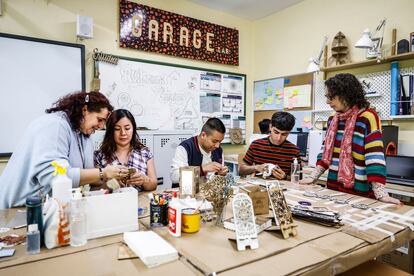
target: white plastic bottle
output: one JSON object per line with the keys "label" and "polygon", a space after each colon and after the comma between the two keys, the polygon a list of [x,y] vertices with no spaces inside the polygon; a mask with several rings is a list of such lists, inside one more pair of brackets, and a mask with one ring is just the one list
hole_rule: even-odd
{"label": "white plastic bottle", "polygon": [[174,197],[169,203],[168,214],[168,230],[171,235],[175,237],[180,237],[181,235],[181,206],[180,201],[178,198]]}
{"label": "white plastic bottle", "polygon": [[84,200],[83,200],[80,188],[75,188],[77,189],[73,189],[71,204],[70,217],[70,245],[76,247],[85,245],[87,242],[87,230],[86,217]]}
{"label": "white plastic bottle", "polygon": [[294,158],[294,160],[291,166],[291,183],[294,184],[299,184],[300,176],[300,166],[299,166],[297,158]]}
{"label": "white plastic bottle", "polygon": [[66,170],[69,165],[67,161],[63,159],[59,160],[56,160],[51,163],[55,168],[53,175],[54,177],[51,183],[52,191],[52,197],[58,200],[59,203],[63,206],[69,202],[71,198],[72,181],[66,174]]}

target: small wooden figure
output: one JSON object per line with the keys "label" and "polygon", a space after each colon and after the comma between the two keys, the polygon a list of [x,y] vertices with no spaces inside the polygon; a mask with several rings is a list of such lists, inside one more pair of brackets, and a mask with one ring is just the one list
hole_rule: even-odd
{"label": "small wooden figure", "polygon": [[213,208],[214,213],[217,215],[216,226],[222,226],[224,219],[224,211],[225,207],[229,200],[232,193],[231,185],[235,183],[234,179],[229,173],[226,177],[219,175],[214,175],[202,186],[202,190],[207,200],[211,201]]}
{"label": "small wooden figure", "polygon": [[243,140],[242,129],[240,128],[231,128],[229,129],[230,137],[231,144],[235,144],[239,145],[243,144]]}
{"label": "small wooden figure", "polygon": [[297,224],[295,224],[293,220],[291,211],[287,204],[287,203],[282,190],[278,184],[277,188],[268,189],[268,193],[274,218],[275,218],[276,225],[280,226],[280,231],[281,229],[284,239],[288,239],[290,235],[295,236],[297,235],[297,229],[296,231]]}
{"label": "small wooden figure", "polygon": [[348,54],[348,49],[347,40],[346,42],[345,36],[342,32],[338,32],[335,36],[333,40],[331,49],[332,55],[336,62],[336,65],[343,64],[344,64],[349,61]]}
{"label": "small wooden figure", "polygon": [[259,245],[258,246],[257,231],[255,221],[255,217],[253,211],[253,207],[252,202],[249,196],[243,193],[238,193],[234,198],[232,204],[236,231],[237,247],[238,251],[242,251],[246,249],[246,246],[250,246],[251,249],[257,249]]}

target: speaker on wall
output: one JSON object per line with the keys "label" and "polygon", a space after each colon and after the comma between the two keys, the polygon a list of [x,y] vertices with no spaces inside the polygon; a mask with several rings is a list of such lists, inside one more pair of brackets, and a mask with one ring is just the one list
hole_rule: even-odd
{"label": "speaker on wall", "polygon": [[78,37],[85,38],[93,38],[93,18],[89,16],[87,16],[77,15],[76,34]]}
{"label": "speaker on wall", "polygon": [[398,126],[383,126],[382,129],[382,136],[384,147],[384,154],[387,155],[397,155],[398,153],[398,130],[399,130]]}

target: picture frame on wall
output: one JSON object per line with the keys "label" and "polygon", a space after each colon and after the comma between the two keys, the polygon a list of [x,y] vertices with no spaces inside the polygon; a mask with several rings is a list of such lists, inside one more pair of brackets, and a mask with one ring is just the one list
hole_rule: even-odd
{"label": "picture frame on wall", "polygon": [[413,52],[414,50],[414,32],[411,32],[410,35],[410,40],[409,38],[410,46],[410,51]]}

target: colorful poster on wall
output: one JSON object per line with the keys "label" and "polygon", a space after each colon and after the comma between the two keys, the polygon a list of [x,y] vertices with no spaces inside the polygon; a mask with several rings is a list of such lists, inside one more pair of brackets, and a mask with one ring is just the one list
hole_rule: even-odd
{"label": "colorful poster on wall", "polygon": [[304,85],[294,86],[284,88],[284,108],[290,109],[302,107],[311,107],[311,99],[312,93],[311,94],[312,88],[312,86],[308,84]]}
{"label": "colorful poster on wall", "polygon": [[181,57],[192,59],[224,64],[235,65],[239,65],[239,32],[235,29],[222,26],[174,13],[158,9],[126,0],[119,0],[120,26],[120,34],[119,45],[120,47]]}
{"label": "colorful poster on wall", "polygon": [[295,125],[292,131],[299,131],[298,128],[301,128],[303,132],[307,132],[313,128],[312,119],[312,115],[311,111],[289,111],[294,117],[295,115]]}
{"label": "colorful poster on wall", "polygon": [[278,79],[274,79],[261,81],[256,81],[254,84],[254,111],[273,110],[279,110],[283,109],[284,105],[284,93],[283,91],[284,81],[283,77]]}

